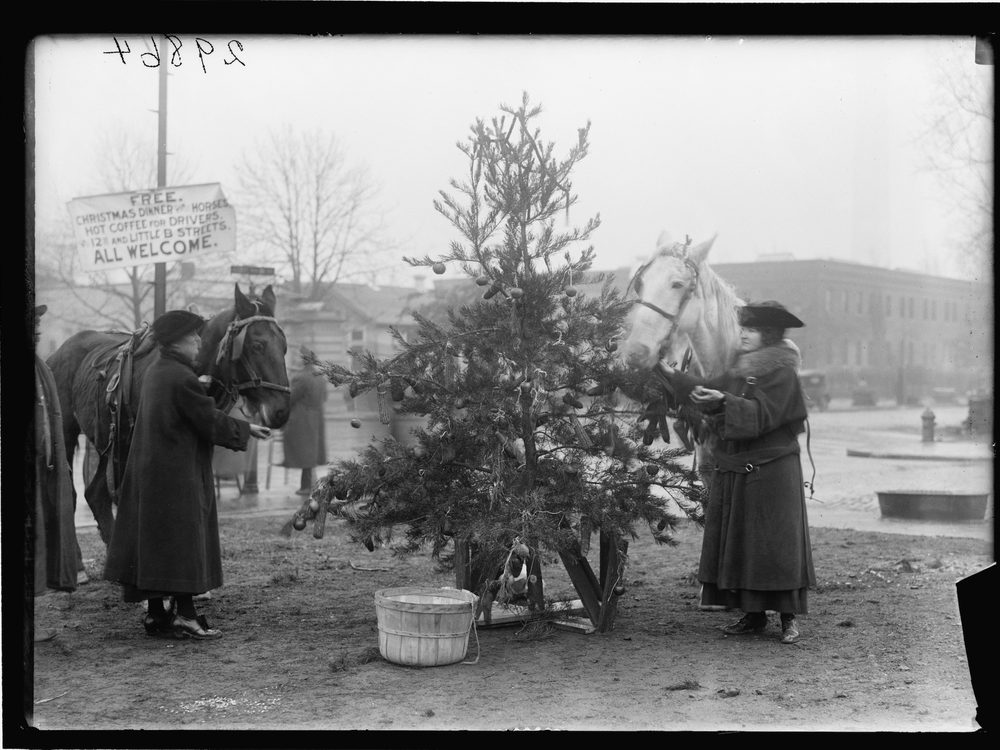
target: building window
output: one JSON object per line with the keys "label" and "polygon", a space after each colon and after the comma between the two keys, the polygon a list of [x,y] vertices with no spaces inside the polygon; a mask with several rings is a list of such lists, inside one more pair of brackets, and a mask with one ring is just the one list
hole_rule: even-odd
{"label": "building window", "polygon": [[886,303],[885,316],[887,317],[891,316],[892,312],[892,297],[887,295],[886,298]]}
{"label": "building window", "polygon": [[825,293],[825,312],[832,312],[832,297],[833,295],[832,290],[827,289]]}
{"label": "building window", "polygon": [[849,364],[849,358],[848,360],[849,350],[849,343],[846,339],[842,342],[840,356],[841,354],[841,362],[845,365]]}
{"label": "building window", "polygon": [[909,341],[907,348],[907,364],[914,365],[914,352],[913,341]]}
{"label": "building window", "polygon": [[864,366],[864,356],[863,358],[864,351],[863,342],[859,340],[856,343],[856,364],[860,366]]}
{"label": "building window", "polygon": [[365,337],[364,330],[352,330],[351,335],[351,341],[363,341]]}
{"label": "building window", "polygon": [[923,299],[922,311],[923,319],[926,320],[928,319],[928,299]]}
{"label": "building window", "polygon": [[910,297],[908,301],[908,317],[913,320],[914,317],[914,298]]}
{"label": "building window", "polygon": [[931,320],[936,320],[936,300],[931,300],[930,315]]}
{"label": "building window", "polygon": [[848,290],[844,290],[843,295],[843,309],[845,313],[850,312],[850,293]]}
{"label": "building window", "polygon": [[858,293],[857,300],[856,312],[859,316],[864,314],[864,301],[865,297],[864,293],[859,291]]}

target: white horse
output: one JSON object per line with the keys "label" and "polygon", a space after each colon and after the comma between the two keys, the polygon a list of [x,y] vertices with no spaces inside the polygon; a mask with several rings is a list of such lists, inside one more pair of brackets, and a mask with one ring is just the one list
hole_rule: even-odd
{"label": "white horse", "polygon": [[[622,352],[625,362],[637,370],[654,372],[661,362],[676,363],[698,377],[709,379],[720,375],[733,364],[738,352],[740,337],[738,308],[744,305],[732,288],[710,268],[706,260],[716,237],[692,247],[690,241],[676,242],[664,231],[660,236],[654,256],[637,271],[629,286],[635,295],[629,333]],[[706,488],[711,460],[712,441],[703,433],[697,442],[696,461]]]}

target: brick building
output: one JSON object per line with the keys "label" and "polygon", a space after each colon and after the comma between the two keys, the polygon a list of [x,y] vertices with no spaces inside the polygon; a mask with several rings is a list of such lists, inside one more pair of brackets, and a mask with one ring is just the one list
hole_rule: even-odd
{"label": "brick building", "polygon": [[746,300],[778,299],[808,325],[789,333],[803,352],[804,368],[825,370],[834,396],[848,396],[863,379],[879,398],[913,399],[928,396],[935,387],[952,387],[960,394],[993,384],[993,285],[834,260],[761,260],[751,263],[720,263],[712,268]]}

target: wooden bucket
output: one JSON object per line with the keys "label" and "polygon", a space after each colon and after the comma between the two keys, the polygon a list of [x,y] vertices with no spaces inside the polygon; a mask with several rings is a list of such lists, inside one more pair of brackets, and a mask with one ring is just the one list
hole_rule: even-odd
{"label": "wooden bucket", "polygon": [[476,602],[476,598],[471,592],[450,588],[403,587],[376,591],[375,600],[379,632],[379,647],[382,657],[391,662],[405,666],[424,667],[452,664],[462,661],[466,655]]}

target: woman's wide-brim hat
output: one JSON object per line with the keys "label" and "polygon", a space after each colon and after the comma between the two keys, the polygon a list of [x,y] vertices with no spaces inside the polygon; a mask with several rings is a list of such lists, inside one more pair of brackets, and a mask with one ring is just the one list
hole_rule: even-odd
{"label": "woman's wide-brim hat", "polygon": [[774,328],[783,329],[804,327],[805,325],[800,319],[791,313],[781,304],[772,300],[751,303],[739,309],[739,322],[742,327],[763,328]]}
{"label": "woman's wide-brim hat", "polygon": [[169,344],[192,332],[201,332],[206,322],[201,316],[186,310],[173,310],[166,312],[152,322],[151,328],[153,339],[161,344]]}

